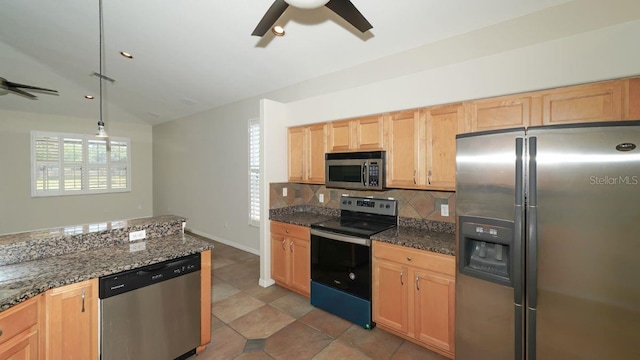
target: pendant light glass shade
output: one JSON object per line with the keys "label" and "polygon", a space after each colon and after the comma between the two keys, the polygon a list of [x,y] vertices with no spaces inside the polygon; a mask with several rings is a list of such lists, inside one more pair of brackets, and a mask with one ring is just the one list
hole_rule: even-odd
{"label": "pendant light glass shade", "polygon": [[297,8],[306,9],[313,9],[321,7],[325,5],[330,1],[328,0],[285,0],[286,3]]}

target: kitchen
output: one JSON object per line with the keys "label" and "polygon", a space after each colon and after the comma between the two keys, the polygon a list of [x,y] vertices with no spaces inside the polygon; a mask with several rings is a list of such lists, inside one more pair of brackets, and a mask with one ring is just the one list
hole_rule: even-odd
{"label": "kitchen", "polygon": [[[571,23],[572,30],[554,29],[552,24],[544,23],[548,32],[535,39],[520,38],[510,43],[503,41],[493,42],[494,48],[481,47],[487,37],[512,32],[511,24],[501,24],[482,32],[453,38],[452,48],[477,43],[463,54],[450,54],[449,66],[442,63],[431,54],[442,54],[441,45],[426,46],[422,51],[390,58],[377,66],[396,69],[391,78],[386,79],[374,70],[363,74],[358,87],[342,82],[343,74],[359,74],[356,68],[325,78],[333,82],[333,90],[322,93],[320,80],[307,82],[295,87],[156,126],[116,121],[115,117],[121,114],[117,109],[109,108],[114,120],[107,123],[107,128],[116,134],[129,134],[138,150],[134,155],[132,194],[95,195],[103,205],[94,212],[72,210],[93,208],[95,197],[36,201],[23,192],[2,191],[2,204],[15,204],[18,208],[3,207],[0,222],[4,233],[16,231],[12,224],[40,228],[118,218],[130,218],[171,213],[187,216],[189,229],[257,254],[267,250],[269,230],[265,222],[260,229],[246,226],[246,120],[260,116],[259,98],[274,99],[263,101],[265,128],[265,172],[263,194],[268,194],[268,184],[287,182],[286,127],[294,126],[446,103],[630,76],[638,74],[637,50],[633,45],[639,29],[632,10],[618,11],[615,19],[603,24],[601,13],[614,13],[612,9],[591,8],[597,4],[587,2],[583,4],[589,11],[575,12],[581,2],[572,2],[559,9],[530,16],[530,20],[544,21],[549,14],[581,13],[583,23]],[[2,154],[14,154],[11,160],[28,165],[30,154],[11,150],[17,148],[28,148],[24,136],[32,129],[75,132],[87,126],[83,118],[65,116],[43,117],[36,112],[14,112],[2,105]],[[20,184],[29,183],[27,166],[20,177],[2,178],[6,188],[20,188]],[[270,279],[270,265],[266,259],[261,266],[261,281],[266,285]],[[415,68],[396,67],[392,64],[415,61]],[[215,169],[197,167],[203,163],[216,164]],[[261,218],[268,219],[268,207],[264,206]],[[212,184],[228,191],[211,191]],[[95,131],[93,119],[86,132]],[[186,172],[195,172],[197,176],[182,176]],[[33,213],[39,220],[26,220]],[[70,210],[63,212],[55,211],[60,207]],[[122,120],[132,117],[122,114]],[[37,110],[46,114],[47,108]]]}

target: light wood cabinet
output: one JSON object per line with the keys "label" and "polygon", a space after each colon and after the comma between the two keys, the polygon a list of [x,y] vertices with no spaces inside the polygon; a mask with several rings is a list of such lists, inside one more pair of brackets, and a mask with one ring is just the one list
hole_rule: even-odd
{"label": "light wood cabinet", "polygon": [[200,304],[201,308],[200,345],[196,350],[198,354],[204,350],[207,344],[211,342],[211,275],[212,277],[211,268],[211,250],[207,250],[201,253],[201,299]]}
{"label": "light wood cabinet", "polygon": [[347,120],[336,121],[328,123],[328,152],[360,151],[375,150],[381,150],[385,148],[384,139],[384,119],[382,115],[373,116]]}
{"label": "light wood cabinet", "polygon": [[[480,100],[467,103],[468,115],[470,119],[470,131],[473,132],[509,128],[526,127],[531,126],[532,96],[525,96],[516,95],[514,96],[504,96],[493,98]],[[534,121],[534,125],[541,125]]]}
{"label": "light wood cabinet", "polygon": [[421,137],[420,114],[419,110],[410,110],[391,114],[387,117],[385,126],[388,135],[387,146],[387,176],[386,183],[387,187],[404,188],[420,188],[424,181],[420,180],[424,177],[424,166],[421,167],[421,156],[423,156],[421,150],[420,141]]}
{"label": "light wood cabinet", "polygon": [[454,341],[455,263],[454,257],[374,241],[373,248],[373,314],[374,320],[380,328],[390,332],[449,357],[454,358]]}
{"label": "light wood cabinet", "polygon": [[34,360],[39,359],[39,346],[40,329],[39,319],[41,311],[40,297],[36,297],[25,301],[7,310],[0,313],[0,360]]}
{"label": "light wood cabinet", "polygon": [[270,226],[271,238],[271,277],[280,285],[305,296],[309,297],[310,293],[310,230],[306,227],[277,222],[272,221]]}
{"label": "light wood cabinet", "polygon": [[45,349],[47,359],[51,360],[66,359],[64,360],[76,359],[81,360],[98,358],[98,279],[89,280],[49,290],[45,294],[45,305],[46,309],[45,320]]}
{"label": "light wood cabinet", "polygon": [[423,109],[423,122],[426,128],[425,132],[426,146],[425,160],[426,166],[426,183],[423,183],[424,188],[432,190],[455,190],[456,158],[456,135],[464,130],[464,107],[460,104]]}
{"label": "light wood cabinet", "polygon": [[326,151],[326,140],[327,136],[326,129],[326,124],[316,124],[312,125],[299,127],[293,127],[288,129],[288,177],[291,182],[324,184],[325,172],[324,159],[324,155]]}

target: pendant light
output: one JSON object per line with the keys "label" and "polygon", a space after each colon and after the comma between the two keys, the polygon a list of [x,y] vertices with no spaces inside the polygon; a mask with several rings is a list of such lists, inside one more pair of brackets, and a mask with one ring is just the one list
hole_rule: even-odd
{"label": "pendant light", "polygon": [[99,0],[99,84],[100,88],[99,99],[99,105],[100,109],[98,125],[98,131],[95,137],[102,138],[108,138],[108,134],[105,130],[105,125],[103,121],[103,77],[102,73],[103,69],[102,62],[103,54],[103,23],[102,4],[102,0]]}

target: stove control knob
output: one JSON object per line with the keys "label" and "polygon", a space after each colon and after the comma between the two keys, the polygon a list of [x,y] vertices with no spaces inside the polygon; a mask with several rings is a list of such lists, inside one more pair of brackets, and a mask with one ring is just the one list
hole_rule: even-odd
{"label": "stove control knob", "polygon": [[348,201],[344,200],[343,199],[342,204],[347,204],[347,202]]}
{"label": "stove control knob", "polygon": [[388,203],[386,206],[387,210],[388,209],[391,207]]}
{"label": "stove control knob", "polygon": [[355,280],[356,276],[352,271],[350,274],[349,272],[349,277],[351,280]]}

